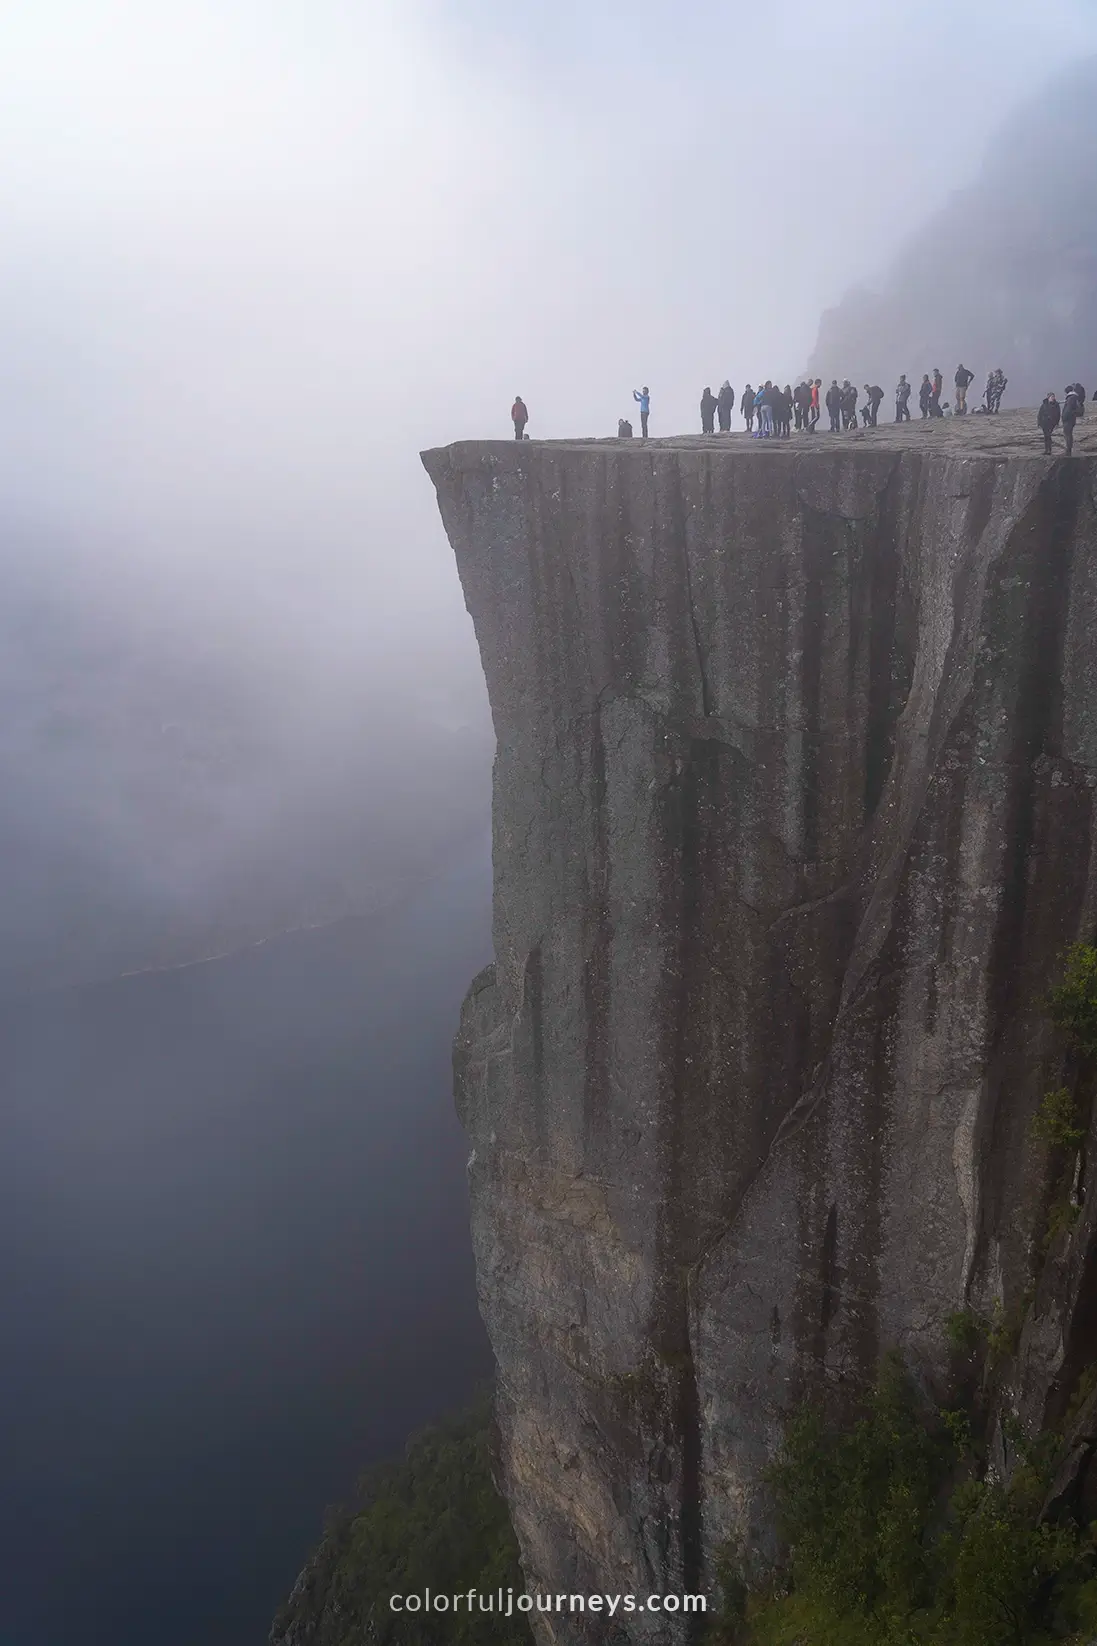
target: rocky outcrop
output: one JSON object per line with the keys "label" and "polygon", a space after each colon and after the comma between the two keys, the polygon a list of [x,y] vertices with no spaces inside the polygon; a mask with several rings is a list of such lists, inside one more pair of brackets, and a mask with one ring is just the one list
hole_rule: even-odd
{"label": "rocky outcrop", "polygon": [[[541,1590],[667,1592],[710,1587],[716,1551],[734,1534],[757,1561],[773,1552],[762,1473],[790,1402],[810,1387],[840,1402],[891,1345],[936,1389],[950,1380],[947,1316],[965,1307],[1029,1311],[1015,1378],[1018,1404],[1036,1424],[1089,1353],[1085,1307],[1093,1203],[1034,1292],[1033,1216],[1043,1188],[1027,1126],[1062,1054],[1042,1005],[1064,943],[1097,930],[1097,515],[1094,456],[1044,460],[1030,414],[799,442],[465,443],[425,454],[479,639],[498,741],[494,783],[495,961],[468,993],[455,1053],[459,1109],[470,1137],[473,1226],[481,1304],[498,1360],[505,1482],[530,1582]],[[605,1637],[642,1643],[681,1638],[663,1615],[636,1613]],[[559,1618],[543,1639],[579,1640]]]}

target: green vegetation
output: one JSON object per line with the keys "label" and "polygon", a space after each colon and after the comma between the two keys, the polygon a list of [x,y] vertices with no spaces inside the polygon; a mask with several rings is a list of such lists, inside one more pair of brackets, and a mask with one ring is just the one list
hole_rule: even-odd
{"label": "green vegetation", "polygon": [[1073,1094],[1065,1088],[1059,1088],[1045,1094],[1031,1124],[1031,1134],[1035,1140],[1051,1148],[1075,1149],[1084,1141],[1085,1133],[1077,1124],[1077,1106]]}
{"label": "green vegetation", "polygon": [[1066,950],[1063,980],[1049,993],[1048,1002],[1051,1019],[1066,1031],[1073,1047],[1085,1057],[1097,1053],[1097,948],[1078,942]]}
{"label": "green vegetation", "polygon": [[517,1595],[524,1587],[507,1510],[492,1481],[490,1457],[490,1408],[486,1400],[469,1413],[413,1437],[401,1462],[381,1467],[364,1478],[357,1507],[336,1515],[298,1585],[275,1619],[270,1640],[300,1646],[432,1646],[530,1646],[532,1636],[524,1619],[470,1611],[394,1613],[389,1604],[391,1595],[466,1595],[471,1588],[486,1596],[512,1587]]}
{"label": "green vegetation", "polygon": [[998,1646],[1033,1646],[1097,1627],[1097,1570],[1092,1539],[1072,1522],[1040,1522],[1039,1513],[1056,1456],[1054,1441],[1026,1449],[1019,1433],[1012,1434],[1021,1460],[1008,1487],[980,1477],[982,1466],[966,1414],[925,1407],[896,1359],[888,1359],[858,1418],[843,1430],[828,1426],[817,1409],[806,1405],[790,1421],[782,1454],[771,1471],[781,1529],[791,1552],[787,1588],[744,1599],[739,1591],[712,1634],[711,1641],[765,1646]]}
{"label": "green vegetation", "polygon": [[987,1339],[987,1322],[969,1307],[948,1315],[946,1322],[946,1334],[951,1347],[960,1354],[968,1355],[972,1353]]}

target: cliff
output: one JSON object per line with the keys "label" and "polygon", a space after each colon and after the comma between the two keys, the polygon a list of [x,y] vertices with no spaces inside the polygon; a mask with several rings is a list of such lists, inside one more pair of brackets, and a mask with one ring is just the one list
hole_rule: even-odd
{"label": "cliff", "polygon": [[[789,442],[465,443],[425,453],[480,644],[498,742],[494,779],[495,963],[472,983],[454,1051],[459,1112],[470,1136],[473,1229],[481,1305],[498,1359],[504,1481],[530,1582],[540,1590],[667,1592],[711,1587],[715,1551],[735,1533],[759,1562],[774,1551],[762,1471],[799,1394],[857,1389],[892,1345],[931,1388],[946,1390],[956,1369],[945,1322],[963,1307],[1024,1319],[1010,1397],[1030,1428],[1061,1412],[1097,1338],[1085,1308],[1097,1199],[1044,1262],[1032,1229],[1044,1187],[1028,1125],[1062,1058],[1043,1003],[1065,943],[1097,930],[1094,788],[1097,783],[1097,429],[1072,462],[1042,458],[1032,412]],[[637,1613],[616,1640],[678,1640],[662,1616]]]}

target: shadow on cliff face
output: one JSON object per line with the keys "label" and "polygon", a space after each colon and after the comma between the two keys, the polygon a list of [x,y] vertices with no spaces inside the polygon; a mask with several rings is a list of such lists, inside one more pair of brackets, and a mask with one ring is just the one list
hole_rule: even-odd
{"label": "shadow on cliff face", "polygon": [[0,1540],[5,1637],[46,1646],[258,1642],[313,1543],[325,1504],[346,1496],[360,1467],[401,1447],[409,1429],[465,1400],[490,1363],[474,1300],[461,1138],[451,1107],[449,1042],[463,988],[488,953],[489,862],[479,840],[445,877],[390,914],[284,938],[220,962],[63,993],[0,1012],[0,1079],[5,1095],[0,1170],[0,1272],[5,1348],[0,1377],[0,1452],[5,1458]]}

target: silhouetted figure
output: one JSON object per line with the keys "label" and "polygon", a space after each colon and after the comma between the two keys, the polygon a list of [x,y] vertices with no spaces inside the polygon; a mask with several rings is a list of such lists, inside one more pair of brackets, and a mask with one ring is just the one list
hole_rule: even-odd
{"label": "silhouetted figure", "polygon": [[631,421],[621,418],[618,424],[618,439],[629,439],[633,438],[633,429]]}
{"label": "silhouetted figure", "polygon": [[995,382],[994,386],[992,412],[999,413],[1002,399],[1008,380],[1001,368],[996,368],[994,374]]}
{"label": "silhouetted figure", "polygon": [[974,373],[961,363],[957,368],[954,378],[955,390],[955,415],[966,415],[966,396],[968,387],[974,379]]}
{"label": "silhouetted figure", "polygon": [[744,388],[740,404],[740,410],[745,420],[747,432],[752,434],[755,414],[755,391],[749,383]]}
{"label": "silhouetted figure", "polygon": [[1061,413],[1061,419],[1067,455],[1072,455],[1074,428],[1080,414],[1080,405],[1075,386],[1069,386],[1065,392]]}
{"label": "silhouetted figure", "polygon": [[825,402],[830,419],[830,432],[839,432],[841,424],[842,400],[842,392],[835,378],[826,393]]}
{"label": "silhouetted figure", "polygon": [[767,379],[762,390],[756,398],[756,403],[760,411],[759,426],[760,437],[767,438],[772,437],[774,430],[774,388],[771,381]]}
{"label": "silhouetted figure", "polygon": [[919,390],[919,403],[922,419],[928,419],[933,395],[933,389],[929,374],[924,374]]}
{"label": "silhouetted figure", "polygon": [[710,388],[706,386],[701,397],[700,408],[703,434],[714,434],[714,423],[717,406],[717,400],[712,394]]}
{"label": "silhouetted figure", "polygon": [[528,420],[528,411],[521,396],[516,396],[511,413],[514,430],[514,436],[516,440],[523,440],[525,429]]}
{"label": "silhouetted figure", "polygon": [[1061,417],[1061,410],[1054,392],[1049,392],[1038,410],[1037,421],[1043,434],[1045,455],[1052,456],[1052,433],[1059,424]]}
{"label": "silhouetted figure", "polygon": [[885,393],[879,385],[865,385],[865,392],[868,402],[869,417],[865,420],[868,426],[874,427],[878,426],[878,418],[879,408]]}
{"label": "silhouetted figure", "polygon": [[650,406],[650,394],[649,389],[646,385],[639,391],[633,390],[634,401],[639,405],[641,428],[641,439],[648,439],[648,425]]}
{"label": "silhouetted figure", "polygon": [[810,386],[811,395],[810,402],[810,432],[814,432],[821,415],[820,404],[820,393],[822,385],[821,379],[816,378]]}
{"label": "silhouetted figure", "polygon": [[728,380],[725,380],[718,393],[717,398],[718,423],[720,432],[725,433],[730,431],[731,419],[735,404],[735,393]]}
{"label": "silhouetted figure", "polygon": [[1083,386],[1079,383],[1075,383],[1069,386],[1069,391],[1073,392],[1077,398],[1078,407],[1077,414],[1077,419],[1083,419],[1085,415],[1085,410],[1086,392]]}
{"label": "silhouetted figure", "polygon": [[943,379],[940,368],[933,368],[930,402],[930,417],[942,416],[940,400],[943,384]]}
{"label": "silhouetted figure", "polygon": [[793,393],[790,385],[786,384],[781,392],[781,410],[780,431],[784,438],[790,438],[793,403]]}
{"label": "silhouetted figure", "polygon": [[843,426],[847,431],[851,428],[855,428],[857,421],[857,407],[858,391],[848,380],[844,380],[841,392],[841,409]]}

